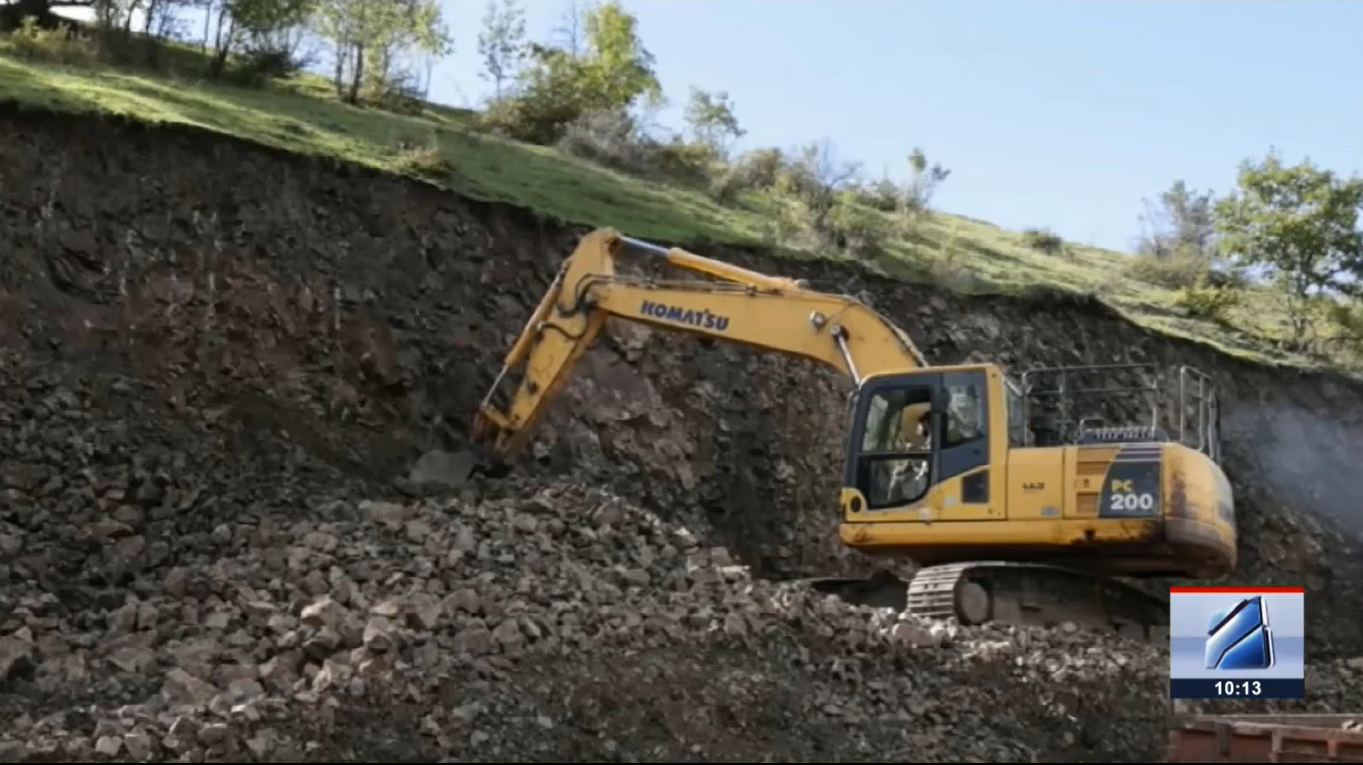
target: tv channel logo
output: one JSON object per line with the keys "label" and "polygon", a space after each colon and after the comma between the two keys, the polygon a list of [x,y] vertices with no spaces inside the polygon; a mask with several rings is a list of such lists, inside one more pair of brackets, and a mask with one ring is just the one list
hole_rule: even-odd
{"label": "tv channel logo", "polygon": [[1170,591],[1170,651],[1171,697],[1188,699],[1243,698],[1304,699],[1304,587],[1172,587]]}

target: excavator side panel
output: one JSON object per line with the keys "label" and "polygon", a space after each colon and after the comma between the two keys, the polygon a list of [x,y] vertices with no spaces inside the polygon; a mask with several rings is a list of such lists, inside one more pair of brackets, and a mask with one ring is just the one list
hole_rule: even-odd
{"label": "excavator side panel", "polygon": [[1107,472],[1119,448],[1107,446],[1081,449],[1070,446],[1053,448],[1063,449],[1068,478],[1065,518],[1095,519],[1099,517],[1100,500]]}
{"label": "excavator side panel", "polygon": [[1017,522],[1054,520],[1069,515],[1066,510],[1069,465],[1065,464],[1066,450],[1058,447],[1014,448],[1008,453],[1007,466],[1008,483],[1007,496],[1007,519]]}

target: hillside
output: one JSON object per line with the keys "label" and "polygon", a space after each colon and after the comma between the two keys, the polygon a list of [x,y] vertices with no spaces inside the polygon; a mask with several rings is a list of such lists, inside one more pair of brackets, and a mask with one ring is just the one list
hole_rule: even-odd
{"label": "hillside", "polygon": [[[139,120],[193,125],[298,153],[327,157],[420,178],[473,199],[513,203],[562,222],[591,226],[613,226],[629,234],[669,244],[703,246],[704,241],[774,250],[793,258],[828,257],[774,246],[771,215],[781,201],[758,192],[746,192],[730,205],[719,204],[705,189],[633,177],[548,148],[505,140],[477,130],[471,112],[428,105],[415,114],[398,114],[339,103],[324,82],[310,76],[261,88],[243,88],[90,64],[64,66],[4,55],[0,41],[0,98],[59,111],[136,116]],[[910,240],[891,240],[871,267],[890,276],[916,283],[935,283],[968,294],[1018,294],[1042,287],[1097,297],[1139,323],[1171,335],[1200,340],[1234,354],[1311,367],[1331,361],[1281,352],[1279,341],[1285,336],[1282,298],[1271,290],[1255,288],[1220,321],[1197,320],[1176,306],[1175,291],[1136,278],[1126,270],[1130,255],[1069,243],[1065,255],[1047,255],[1026,246],[1022,235],[965,216],[937,213]]]}

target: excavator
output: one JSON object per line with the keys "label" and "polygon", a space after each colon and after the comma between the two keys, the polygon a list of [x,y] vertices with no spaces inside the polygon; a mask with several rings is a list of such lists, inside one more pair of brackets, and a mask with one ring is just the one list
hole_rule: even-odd
{"label": "excavator", "polygon": [[[874,558],[905,559],[918,566],[908,582],[887,573],[864,579],[810,579],[816,589],[858,603],[971,623],[1079,624],[1155,641],[1168,635],[1168,600],[1149,584],[1156,578],[1208,579],[1232,572],[1238,560],[1232,488],[1220,466],[1216,395],[1205,376],[1188,366],[1180,369],[1177,415],[1178,437],[1160,425],[1160,406],[1152,405],[1150,425],[1104,425],[1111,415],[1078,417],[1074,399],[1147,388],[1142,385],[1085,387],[1072,381],[1082,372],[1124,371],[1117,365],[1029,370],[1019,385],[993,363],[929,365],[904,330],[854,297],[813,291],[805,281],[763,274],[676,248],[664,248],[603,227],[582,237],[524,327],[475,416],[472,437],[485,457],[502,466],[522,447],[609,317],[813,360],[844,374],[852,383],[839,502],[841,543]],[[641,253],[701,276],[675,280],[616,274],[616,261],[624,253]]]}

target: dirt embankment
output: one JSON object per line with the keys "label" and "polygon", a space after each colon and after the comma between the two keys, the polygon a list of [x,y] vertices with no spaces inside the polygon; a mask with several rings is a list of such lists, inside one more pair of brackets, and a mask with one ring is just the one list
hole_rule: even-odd
{"label": "dirt embankment", "polygon": [[[476,484],[445,504],[413,503],[400,479],[425,449],[462,444],[472,409],[579,231],[551,225],[512,208],[471,203],[417,184],[192,133],[6,111],[0,119],[0,339],[6,347],[0,551],[5,672],[37,757],[77,740],[125,757],[155,737],[155,750],[286,756],[296,747],[335,756],[488,756],[718,759],[781,731],[765,748],[775,758],[1146,757],[1160,745],[1159,658],[1125,646],[1075,662],[1074,642],[984,633],[945,639],[922,625],[866,627],[868,617],[789,597],[730,566],[718,543],[760,575],[819,574],[854,565],[832,537],[846,385],[810,364],[619,325],[592,352],[532,450],[539,458],[523,484]],[[811,278],[817,287],[861,294],[907,329],[932,360],[995,359],[1011,368],[1085,362],[1190,363],[1214,374],[1224,393],[1227,463],[1240,491],[1244,580],[1299,581],[1334,595],[1336,614],[1363,613],[1354,554],[1339,530],[1357,506],[1343,480],[1363,426],[1358,390],[1341,380],[1257,367],[1138,330],[1092,302],[969,300],[825,266],[706,250],[753,268]],[[356,726],[381,679],[401,695],[411,736],[335,738],[319,750],[306,725],[261,727],[296,704],[317,703],[332,717]],[[149,695],[208,706],[209,719],[147,709],[110,721],[41,717],[69,705],[136,703]],[[1048,680],[1069,689],[1035,710],[994,717],[991,705]],[[954,745],[944,733],[967,708],[995,738]],[[1322,648],[1356,653],[1351,626],[1317,619]],[[1130,740],[1109,737],[1100,716],[1121,713],[1140,718]],[[1097,690],[1130,666],[1123,698]],[[665,698],[631,690],[660,684],[677,689]],[[569,582],[562,604],[536,595]],[[618,641],[656,634],[658,639],[623,651]],[[637,507],[668,524],[656,533]]]}

